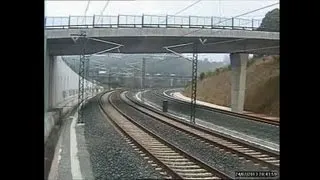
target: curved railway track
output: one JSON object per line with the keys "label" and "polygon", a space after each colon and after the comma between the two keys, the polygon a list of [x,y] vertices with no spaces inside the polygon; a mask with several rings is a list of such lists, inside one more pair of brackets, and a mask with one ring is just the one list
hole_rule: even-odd
{"label": "curved railway track", "polygon": [[[280,125],[280,122],[276,120],[274,120],[258,117],[248,115],[244,114],[237,113],[229,111],[211,107],[206,106],[199,104],[197,104],[196,107],[199,108],[211,111],[225,114],[237,117],[244,118],[249,120],[261,122],[278,126]],[[151,90],[154,95],[160,97],[160,98],[169,99],[170,101],[174,101],[174,102],[186,105],[191,105],[188,102],[180,100],[177,99],[172,97],[166,93],[167,96],[166,96],[160,91],[164,91],[162,90]]]}
{"label": "curved railway track", "polygon": [[[127,102],[130,106],[143,113],[167,125],[172,126],[182,132],[199,139],[213,146],[217,146],[223,150],[238,156],[242,159],[250,160],[256,163],[274,170],[279,170],[280,166],[280,155],[275,152],[267,151],[251,145],[223,135],[196,125],[192,124],[188,122],[185,122],[167,114],[141,103],[130,97],[126,93],[126,98],[132,102],[133,104]],[[167,118],[162,118],[158,115],[160,115]]]}
{"label": "curved railway track", "polygon": [[121,111],[117,106],[117,101],[114,92],[109,95],[108,99],[108,103],[117,113],[121,114],[125,118],[116,117],[118,118],[111,117],[110,112],[107,112],[104,108],[104,104],[102,100],[103,94],[99,97],[99,104],[101,109],[104,113],[108,117],[118,130],[119,130],[126,136],[127,140],[134,148],[138,148],[141,156],[144,156],[145,159],[151,159],[147,162],[154,166],[157,164],[161,167],[157,170],[164,170],[160,173],[166,177],[164,178],[183,179],[231,179],[231,177],[215,169],[198,159],[187,153],[181,149],[173,145],[164,139],[154,133],[147,128],[140,124],[130,117]]}

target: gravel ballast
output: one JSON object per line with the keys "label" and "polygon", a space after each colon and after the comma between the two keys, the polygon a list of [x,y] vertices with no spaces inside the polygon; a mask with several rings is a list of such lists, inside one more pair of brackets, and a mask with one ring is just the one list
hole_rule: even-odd
{"label": "gravel ballast", "polygon": [[98,103],[98,96],[90,100],[84,109],[84,118],[85,122],[84,129],[84,133],[87,145],[87,149],[90,155],[90,159],[94,178],[96,179],[163,179],[163,177],[145,160],[125,141],[124,136],[117,132],[110,122],[106,120],[104,116],[101,113]]}
{"label": "gravel ballast", "polygon": [[120,101],[116,101],[119,108],[128,115],[161,137],[167,140],[173,144],[196,157],[201,160],[233,177],[234,177],[235,171],[243,171],[248,170],[252,171],[257,170],[267,170],[261,168],[261,166],[254,165],[253,161],[246,162],[245,160],[241,160],[237,157],[232,156],[230,153],[225,153],[225,151],[221,151],[217,148],[211,147],[203,142],[194,139],[190,139],[184,132],[178,131],[174,128],[158,121],[140,112]]}
{"label": "gravel ballast", "polygon": [[[279,144],[279,127],[271,125],[265,123],[257,122],[238,117],[228,115],[221,113],[199,108],[196,108],[196,118],[206,121],[225,128],[246,134],[274,143]],[[163,100],[168,100],[168,106],[169,112],[174,112],[175,115],[179,114],[185,117],[190,116],[190,105],[180,102],[173,101],[166,97],[162,96],[163,90],[159,91],[151,90],[143,93],[145,98],[155,104],[161,107]],[[160,96],[155,95],[155,93],[159,94]],[[136,93],[130,93],[132,95]]]}

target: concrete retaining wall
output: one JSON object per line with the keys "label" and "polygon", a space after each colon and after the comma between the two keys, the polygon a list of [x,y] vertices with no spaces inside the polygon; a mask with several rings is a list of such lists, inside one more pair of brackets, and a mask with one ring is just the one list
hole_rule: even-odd
{"label": "concrete retaining wall", "polygon": [[[46,105],[44,121],[45,128],[45,132],[44,136],[46,141],[51,132],[53,127],[58,123],[60,118],[72,109],[78,102],[78,90],[79,78],[78,74],[73,71],[62,59],[61,57],[55,57],[51,56],[50,58],[48,55],[46,60],[49,65],[47,75],[51,76],[45,79],[49,80],[48,86],[49,87],[45,87],[45,91],[50,91],[47,94],[47,100],[48,105]],[[98,86],[88,81],[85,81],[85,88],[87,82],[90,88],[100,89],[99,91],[93,93],[96,94],[102,91],[104,89],[100,86]],[[89,90],[86,91],[89,92]]]}

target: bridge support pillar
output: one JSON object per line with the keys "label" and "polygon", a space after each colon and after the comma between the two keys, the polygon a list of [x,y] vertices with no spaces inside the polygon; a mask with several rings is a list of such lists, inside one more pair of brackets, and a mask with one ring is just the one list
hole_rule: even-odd
{"label": "bridge support pillar", "polygon": [[232,71],[231,80],[231,110],[234,112],[242,113],[244,108],[245,91],[246,81],[246,69],[248,58],[248,54],[236,53],[231,53],[230,55],[231,67]]}
{"label": "bridge support pillar", "polygon": [[59,87],[58,86],[55,79],[58,78],[56,74],[54,74],[54,65],[57,58],[56,56],[49,56],[48,59],[49,67],[48,65],[49,70],[48,73],[49,79],[48,83],[49,93],[48,105],[49,109],[54,108],[57,103],[57,93],[59,93],[55,90]]}
{"label": "bridge support pillar", "polygon": [[54,56],[50,56],[49,53],[49,51],[47,45],[47,39],[45,35],[44,42],[44,112],[45,112],[52,107],[53,93],[52,79],[53,73],[52,69],[53,67]]}
{"label": "bridge support pillar", "polygon": [[48,65],[49,65],[48,61],[49,59],[49,55],[47,49],[47,38],[45,35],[44,40],[44,102],[45,100],[44,105],[44,114],[47,110],[48,109],[49,89],[49,71],[48,73],[49,68]]}

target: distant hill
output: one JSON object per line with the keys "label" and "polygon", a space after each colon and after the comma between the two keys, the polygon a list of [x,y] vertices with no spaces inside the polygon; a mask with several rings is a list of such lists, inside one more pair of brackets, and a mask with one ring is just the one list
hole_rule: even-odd
{"label": "distant hill", "polygon": [[[93,69],[93,67],[97,67],[99,63],[100,64],[109,71],[110,68],[112,72],[121,72],[129,69],[133,67],[140,69],[141,67],[142,58],[146,56],[146,73],[153,74],[159,73],[164,74],[171,74],[173,73],[180,76],[191,76],[191,62],[185,60],[172,55],[168,55],[164,56],[158,55],[155,58],[150,55],[142,54],[127,55],[127,54],[123,55],[115,54],[116,55],[104,56],[94,56],[90,57],[90,63],[91,71],[96,71],[99,69]],[[198,73],[215,70],[215,69],[226,65],[226,62],[211,62],[207,60],[198,60]],[[67,62],[71,68],[78,72],[79,64],[79,56],[68,56],[64,58]]]}

